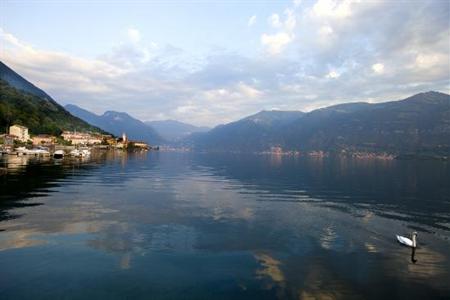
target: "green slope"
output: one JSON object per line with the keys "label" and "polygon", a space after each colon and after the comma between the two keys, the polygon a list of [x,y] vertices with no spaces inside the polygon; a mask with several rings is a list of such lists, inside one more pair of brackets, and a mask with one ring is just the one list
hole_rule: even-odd
{"label": "green slope", "polygon": [[42,134],[46,133],[55,135],[59,135],[62,131],[67,130],[88,131],[105,133],[104,131],[85,122],[78,118],[73,116],[57,103],[33,94],[15,88],[4,80],[0,79],[0,132],[7,132],[7,128],[13,124],[19,124],[28,127],[32,134]]}

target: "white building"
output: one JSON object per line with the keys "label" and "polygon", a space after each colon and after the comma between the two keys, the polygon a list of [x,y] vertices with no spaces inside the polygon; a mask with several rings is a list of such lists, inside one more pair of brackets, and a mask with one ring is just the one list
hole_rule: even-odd
{"label": "white building", "polygon": [[100,137],[96,135],[92,135],[88,133],[81,133],[75,132],[65,131],[60,135],[62,136],[64,140],[71,141],[72,145],[79,145],[79,144],[83,145],[94,144],[100,144],[102,141],[101,137]]}
{"label": "white building", "polygon": [[15,125],[10,126],[9,130],[9,134],[17,137],[17,139],[23,142],[28,142],[26,141],[30,140],[30,136],[28,130],[28,128],[20,125],[15,124]]}

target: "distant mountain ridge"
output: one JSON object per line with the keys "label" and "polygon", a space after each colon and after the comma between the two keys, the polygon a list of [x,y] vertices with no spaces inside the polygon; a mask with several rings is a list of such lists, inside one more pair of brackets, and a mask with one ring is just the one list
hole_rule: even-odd
{"label": "distant mountain ridge", "polygon": [[285,147],[292,149],[321,149],[329,151],[342,151],[340,150],[379,152],[384,151],[392,153],[450,153],[450,95],[437,92],[427,92],[415,95],[402,100],[366,105],[361,109],[342,112],[336,112],[330,117],[321,115],[319,111],[314,111],[307,115],[303,121],[295,123],[285,131]]}
{"label": "distant mountain ridge", "polygon": [[278,145],[277,136],[273,133],[280,128],[301,119],[305,114],[299,111],[262,111],[258,113],[228,124],[218,126],[206,133],[193,135],[190,140],[187,141],[188,145],[192,146],[196,149],[201,150],[226,151],[249,152],[266,150],[269,145]]}
{"label": "distant mountain ridge", "polygon": [[247,117],[238,122],[245,121],[252,122],[261,126],[281,126],[292,122],[301,118],[305,113],[300,111],[290,111],[272,110],[268,111],[264,110],[252,115]]}
{"label": "distant mountain ridge", "polygon": [[[309,151],[318,150],[339,152],[344,151],[355,152],[359,151],[376,152],[386,152],[400,154],[407,153],[433,153],[445,155],[450,155],[450,95],[438,92],[428,92],[415,95],[404,100],[373,104],[360,102],[341,104],[320,109],[307,113],[299,113],[297,117],[286,118],[286,112],[261,112],[252,116],[225,125],[221,125],[204,134],[197,134],[185,143],[198,150],[251,152],[266,151],[275,146],[279,146],[288,151]],[[261,116],[272,116],[271,122],[264,121]],[[274,117],[279,114],[278,118]]]}
{"label": "distant mountain ridge", "polygon": [[147,125],[150,126],[156,130],[156,132],[166,140],[171,141],[177,141],[190,135],[194,133],[203,132],[207,132],[212,128],[206,127],[200,127],[185,123],[174,120],[162,120],[160,121],[149,121],[143,122]]}
{"label": "distant mountain ridge", "polygon": [[94,132],[107,133],[102,130],[72,115],[67,111],[46,93],[31,83],[7,66],[2,62],[0,62],[0,131],[8,132],[8,127],[14,124],[19,124],[28,127],[32,134],[39,134],[44,133],[58,135],[65,130],[91,131]]}
{"label": "distant mountain ridge", "polygon": [[112,133],[117,136],[121,136],[122,133],[126,133],[127,137],[133,140],[139,140],[144,141],[152,145],[158,145],[164,142],[164,140],[155,130],[139,120],[123,112],[107,111],[102,115],[98,115],[81,108],[75,105],[69,104],[64,107],[69,111],[69,112],[87,122]]}

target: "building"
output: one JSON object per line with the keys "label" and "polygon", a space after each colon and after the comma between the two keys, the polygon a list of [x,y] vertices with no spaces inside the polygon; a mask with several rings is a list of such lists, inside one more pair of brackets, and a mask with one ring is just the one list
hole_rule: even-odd
{"label": "building", "polygon": [[97,144],[101,144],[102,142],[102,137],[97,135],[89,134],[91,133],[81,133],[68,131],[64,131],[61,135],[62,136],[64,140],[69,141],[74,145],[80,145]]}
{"label": "building", "polygon": [[271,148],[270,153],[273,154],[278,155],[283,154],[283,151],[281,147],[279,146],[274,146],[272,147]]}
{"label": "building", "polygon": [[149,145],[145,142],[141,141],[130,141],[130,142],[134,147],[144,149],[148,149],[146,150],[150,149]]}
{"label": "building", "polygon": [[118,138],[116,141],[115,147],[119,149],[124,149],[128,148],[128,146],[129,142],[127,137],[125,133],[124,134],[123,132],[122,137]]}
{"label": "building", "polygon": [[16,136],[16,139],[23,142],[28,142],[26,141],[30,140],[30,136],[28,130],[28,128],[20,125],[15,124],[15,125],[10,126],[9,130],[9,134],[12,135]]}
{"label": "building", "polygon": [[51,145],[55,144],[56,141],[56,137],[54,136],[43,134],[39,135],[37,135],[32,138],[33,144],[34,145]]}
{"label": "building", "polygon": [[16,139],[16,137],[15,135],[3,134],[1,136],[0,134],[0,139],[4,140],[3,141],[3,145],[6,147],[7,146],[14,146],[14,139]]}
{"label": "building", "polygon": [[118,138],[116,142],[115,147],[119,149],[123,149],[127,148],[128,144],[127,141],[123,139],[123,136],[122,138]]}
{"label": "building", "polygon": [[101,135],[102,143],[102,144],[106,144],[110,146],[116,145],[117,141],[116,138],[115,138],[111,135]]}

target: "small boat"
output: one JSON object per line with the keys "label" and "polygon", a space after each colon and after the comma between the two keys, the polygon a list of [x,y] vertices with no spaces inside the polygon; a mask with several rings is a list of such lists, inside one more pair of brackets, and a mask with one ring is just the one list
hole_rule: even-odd
{"label": "small boat", "polygon": [[38,147],[36,150],[37,154],[41,156],[50,156],[50,152],[48,148],[44,147]]}
{"label": "small boat", "polygon": [[26,155],[28,153],[28,149],[27,149],[24,147],[19,147],[15,149],[17,151],[15,151],[18,156],[21,155]]}
{"label": "small boat", "polygon": [[81,157],[85,157],[90,156],[91,153],[89,149],[85,149],[79,150],[80,149],[75,149],[70,152],[70,154],[71,156],[80,158]]}
{"label": "small boat", "polygon": [[58,150],[54,152],[53,157],[56,159],[61,159],[63,158],[65,154],[63,150]]}
{"label": "small boat", "polygon": [[81,151],[81,157],[85,157],[90,156],[91,153],[89,149],[84,149],[82,150]]}
{"label": "small boat", "polygon": [[25,153],[28,155],[43,156],[49,156],[50,154],[51,153],[47,150],[42,148],[36,148],[34,149],[29,150]]}
{"label": "small boat", "polygon": [[402,244],[412,248],[416,248],[417,244],[416,240],[417,234],[417,232],[413,232],[410,240],[409,238],[402,236],[396,235],[398,242]]}
{"label": "small boat", "polygon": [[0,150],[0,153],[6,155],[6,154],[10,154],[11,152],[11,150],[7,148],[4,148]]}
{"label": "small boat", "polygon": [[75,150],[70,151],[70,155],[75,157],[79,157],[81,156],[81,152],[77,149],[73,149]]}
{"label": "small boat", "polygon": [[26,149],[24,152],[24,154],[29,155],[36,155],[36,150],[34,149]]}

